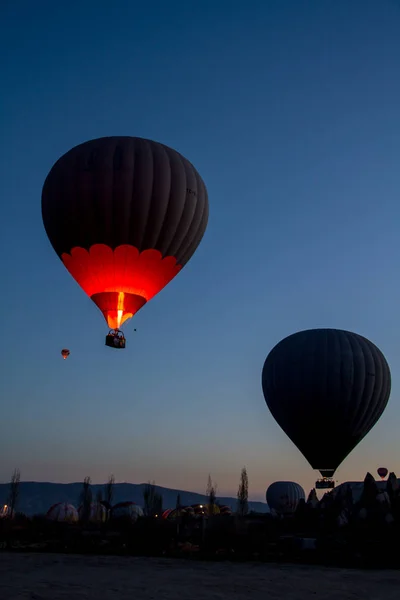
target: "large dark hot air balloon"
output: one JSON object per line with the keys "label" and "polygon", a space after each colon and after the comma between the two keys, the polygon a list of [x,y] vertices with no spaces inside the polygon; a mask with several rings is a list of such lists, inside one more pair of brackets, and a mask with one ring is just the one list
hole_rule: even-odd
{"label": "large dark hot air balloon", "polygon": [[377,469],[377,472],[379,476],[382,480],[386,477],[388,473],[388,469],[384,467],[381,467]]}
{"label": "large dark hot air balloon", "polygon": [[208,222],[208,199],[205,185],[193,165],[177,152],[162,144],[141,138],[127,137],[106,137],[80,144],[65,154],[54,164],[45,181],[42,193],[42,214],[44,226],[52,246],[70,273],[98,307],[112,330],[107,338],[106,344],[118,348],[125,346],[125,339],[120,330],[120,326],[169,283],[189,260],[203,237]]}
{"label": "large dark hot air balloon", "polygon": [[332,477],[335,471],[346,457],[371,429],[381,416],[389,399],[391,387],[390,369],[381,351],[371,342],[362,336],[346,331],[331,329],[315,329],[298,332],[282,340],[270,352],[263,367],[262,384],[265,400],[273,416],[284,431],[305,457],[314,469],[318,469],[323,477]]}

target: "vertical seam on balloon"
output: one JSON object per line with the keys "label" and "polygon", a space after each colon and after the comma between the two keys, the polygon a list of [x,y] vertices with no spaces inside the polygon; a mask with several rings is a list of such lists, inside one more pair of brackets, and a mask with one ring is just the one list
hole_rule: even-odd
{"label": "vertical seam on balloon", "polygon": [[[94,172],[95,164],[91,160],[92,154],[95,153],[97,144],[97,139],[94,143],[89,146],[88,155],[89,163],[90,193],[84,195],[84,198],[87,203],[85,205],[85,229],[88,230],[95,224],[95,229],[98,233],[98,220],[96,212],[95,204],[96,190]],[[104,185],[104,181],[102,181],[102,185]],[[102,278],[99,278],[100,283]],[[98,234],[95,236],[98,237]]]}
{"label": "vertical seam on balloon", "polygon": [[[366,398],[365,396],[368,390],[366,386],[368,374],[367,353],[369,354],[369,358],[372,358],[372,362],[374,362],[373,358],[372,353],[369,347],[360,336],[356,336],[357,343],[358,343],[362,353],[364,361],[365,374],[362,391],[359,397],[359,402],[357,412],[357,421],[358,423],[357,434],[362,436],[362,432],[365,431],[365,422],[367,418],[368,414],[368,410],[371,400],[373,396],[373,388],[371,393]],[[361,437],[363,437],[367,434],[365,434]]]}
{"label": "vertical seam on balloon", "polygon": [[[201,183],[201,191],[199,191],[199,198],[198,202],[200,214],[198,220],[198,225],[194,232],[189,228],[187,233],[183,241],[179,252],[180,258],[180,262],[183,266],[190,258],[199,244],[204,234],[205,230],[204,223],[203,223],[205,212],[208,206],[208,202],[207,191],[204,183],[196,171],[196,180],[198,175],[198,177]],[[196,208],[192,223],[196,220],[197,203]],[[206,224],[208,219],[208,215],[206,215]],[[202,234],[199,236],[199,231]],[[188,235],[192,233],[190,237]]]}
{"label": "vertical seam on balloon", "polygon": [[[151,189],[150,190],[149,197],[147,205],[148,208],[143,229],[143,233],[141,241],[142,246],[145,239],[146,241],[147,236],[147,232],[148,226],[149,216],[152,210],[153,204],[154,183],[155,171],[155,163],[153,153],[153,147],[149,144],[147,140],[143,139],[143,143],[150,152],[152,167]],[[140,253],[140,247],[139,250]]]}
{"label": "vertical seam on balloon", "polygon": [[[136,151],[136,140],[129,140],[128,145],[132,144],[132,154],[131,161],[132,159],[131,179],[130,183],[131,187],[127,202],[128,206],[127,233],[127,241],[129,246],[131,246],[130,241],[132,208],[134,191],[135,187],[136,167],[137,162]],[[121,269],[122,279],[124,282],[127,278],[127,273],[129,269],[128,259],[130,251],[128,248],[124,247],[123,255],[123,259]],[[138,260],[140,260],[140,249],[138,246]],[[128,169],[130,166],[128,164]]]}
{"label": "vertical seam on balloon", "polygon": [[[375,350],[375,348],[371,347],[371,352],[373,356],[373,360],[375,371],[374,384],[372,396],[376,401],[372,411],[366,423],[367,424],[371,424],[371,428],[377,421],[376,415],[379,414],[381,404],[383,387],[383,367],[381,359],[381,354],[379,350]],[[379,369],[380,382],[377,381],[377,375]],[[378,383],[380,384],[378,389]]]}
{"label": "vertical seam on balloon", "polygon": [[[166,248],[166,256],[170,255],[171,249],[175,242],[175,240],[179,231],[181,222],[185,211],[187,200],[187,190],[188,182],[186,166],[182,156],[177,152],[176,153],[177,157],[180,163],[185,178],[185,182],[183,191],[184,197],[183,208],[179,219],[176,225],[175,230]],[[178,256],[180,252],[180,247],[178,247],[173,254],[176,256]],[[190,228],[190,223],[188,228]]]}
{"label": "vertical seam on balloon", "polygon": [[[354,397],[356,374],[355,359],[355,355],[353,347],[354,340],[354,336],[345,331],[344,335],[346,342],[346,346],[348,349],[350,356],[349,364],[349,368],[351,368],[351,378],[349,382],[349,388],[347,394],[346,400],[345,419],[349,425],[348,426],[350,431],[353,426],[355,420],[356,414],[357,409],[350,412],[351,404],[351,400],[349,403],[349,396],[350,398]],[[342,366],[344,363],[343,354],[341,352],[341,358]],[[343,385],[344,388],[345,381]]]}
{"label": "vertical seam on balloon", "polygon": [[[82,255],[82,259],[79,260],[78,264],[81,269],[87,274],[89,275],[88,279],[90,279],[90,272],[88,268],[88,260],[84,261]],[[72,249],[71,249],[69,254],[71,257],[72,259]],[[79,284],[71,274],[74,280],[75,281]]]}
{"label": "vertical seam on balloon", "polygon": [[171,201],[172,183],[172,173],[171,162],[169,152],[163,144],[159,144],[167,159],[169,167],[169,189],[167,201],[165,211],[161,223],[157,236],[157,238],[153,246],[159,246],[159,241],[163,231],[164,226],[168,213]]}
{"label": "vertical seam on balloon", "polygon": [[[378,348],[370,344],[367,340],[364,340],[364,344],[368,349],[370,353],[372,358],[372,362],[375,370],[374,377],[373,387],[371,391],[371,395],[369,399],[369,403],[370,413],[366,412],[364,416],[363,429],[365,431],[369,431],[376,423],[380,417],[381,402],[382,396],[381,394],[382,390],[382,384],[380,390],[377,389],[377,380],[376,376],[377,370],[377,364],[381,363],[379,359],[380,352]],[[376,399],[373,405],[371,407],[372,401]]]}
{"label": "vertical seam on balloon", "polygon": [[[357,335],[349,333],[347,333],[350,347],[352,362],[351,360],[353,377],[350,393],[355,402],[351,415],[351,425],[350,430],[354,430],[358,421],[360,405],[362,403],[363,391],[358,392],[358,396],[354,396],[357,392],[360,375],[360,365],[356,365],[357,348],[363,355],[362,350]],[[364,371],[365,369],[365,359],[363,354],[364,363]],[[365,384],[365,375],[364,377],[364,386]]]}
{"label": "vertical seam on balloon", "polygon": [[[339,383],[340,381],[339,399],[344,408],[344,415],[345,427],[348,427],[351,419],[351,415],[349,415],[349,395],[352,396],[354,385],[354,357],[351,344],[351,341],[347,332],[345,332],[343,336],[339,331],[336,331],[339,347],[339,354],[341,358],[340,363]],[[350,379],[347,386],[346,383],[346,376],[344,358],[345,351],[349,351],[352,359],[349,363],[351,370]]]}
{"label": "vertical seam on balloon", "polygon": [[207,213],[206,215],[207,210],[208,202],[205,197],[203,202],[202,209],[201,217],[199,220],[199,224],[196,230],[196,234],[193,236],[192,241],[183,255],[180,262],[182,265],[186,264],[192,255],[199,244],[205,232],[205,226],[207,223],[207,219],[205,224],[204,221],[205,215],[208,219]]}
{"label": "vertical seam on balloon", "polygon": [[357,396],[354,395],[357,390],[354,381],[353,386],[353,399],[355,400],[355,404],[353,414],[353,429],[357,427],[357,431],[359,430],[359,426],[356,425],[360,423],[362,412],[362,406],[365,387],[366,371],[366,364],[365,357],[362,346],[358,338],[358,336],[353,334],[351,337],[355,347],[354,351],[352,346],[352,351],[353,365],[356,372],[357,365],[355,363],[357,354],[357,350],[362,355],[364,372],[363,385],[362,389],[359,391]]}
{"label": "vertical seam on balloon", "polygon": [[[80,170],[80,166],[82,159],[82,150],[74,157],[74,168],[73,172],[74,186],[74,191],[73,206],[69,212],[75,214],[77,213],[77,209],[80,203],[81,189],[81,179],[82,175]],[[77,239],[73,240],[78,243],[78,247],[82,236],[82,223],[79,218],[77,224],[75,220],[75,225],[77,225],[77,230],[78,234]],[[71,248],[68,248],[68,251],[71,252]]]}
{"label": "vertical seam on balloon", "polygon": [[[117,148],[119,147],[119,143],[120,142],[116,141],[112,155],[111,159],[112,161],[112,206],[111,210],[112,220],[110,231],[111,235],[114,230],[114,215],[115,193],[115,159]],[[115,252],[116,248],[114,239],[112,239],[112,252],[113,274],[113,280],[112,284],[114,289],[116,289],[116,265]],[[121,162],[120,169],[122,165],[122,157]]]}
{"label": "vertical seam on balloon", "polygon": [[[101,281],[99,277],[98,270],[95,271],[95,274],[93,278],[93,272],[90,268],[91,278],[91,279],[97,281],[97,286],[96,286],[99,290],[101,287]],[[92,250],[94,246],[93,244],[87,251],[88,253],[88,259],[89,263],[91,262],[92,258]]]}
{"label": "vertical seam on balloon", "polygon": [[391,373],[389,364],[386,359],[382,352],[381,356],[384,366],[384,372],[386,372],[388,376],[385,380],[386,383],[384,396],[386,399],[385,407],[389,399],[391,392]]}
{"label": "vertical seam on balloon", "polygon": [[337,389],[336,392],[338,399],[336,405],[336,411],[339,404],[343,402],[343,365],[342,340],[339,333],[335,328],[334,332],[334,336],[335,342],[339,349],[339,354],[341,357],[339,364],[339,371],[338,375],[339,387],[339,394],[337,394]]}
{"label": "vertical seam on balloon", "polygon": [[208,197],[207,195],[203,202],[203,211],[202,216],[201,223],[197,232],[196,241],[196,247],[200,242],[203,237],[204,237],[206,226],[208,222],[209,214],[209,210]]}
{"label": "vertical seam on balloon", "polygon": [[[328,340],[329,334],[327,329],[323,329],[323,357],[325,368],[325,373],[323,391],[324,398],[330,400],[328,393],[328,379],[329,367],[327,370],[328,360]],[[314,344],[314,353],[318,351],[318,339],[315,335]],[[323,407],[323,413],[326,409],[326,406]],[[321,407],[318,408],[321,410]]]}
{"label": "vertical seam on balloon", "polygon": [[[365,424],[364,428],[369,431],[376,424],[380,417],[387,404],[389,398],[388,398],[387,394],[383,394],[383,385],[381,385],[380,393],[376,395],[376,385],[375,383],[373,392],[372,397],[376,399],[375,405],[371,414]],[[373,356],[374,360],[375,369],[376,371],[376,363],[379,362],[382,369],[382,383],[388,373],[383,367],[382,359],[385,360],[383,355],[380,350],[376,347],[372,346],[370,351],[377,356]]]}
{"label": "vertical seam on balloon", "polygon": [[[143,238],[145,240],[147,236],[147,232],[148,218],[151,211],[152,211],[154,198],[153,199],[154,191],[154,180],[158,175],[155,169],[155,163],[153,151],[153,148],[151,148],[151,152],[153,164],[152,191],[151,189],[151,201],[149,204],[149,209],[147,215],[147,219],[145,228],[145,232]],[[146,281],[149,271],[150,271],[151,263],[150,257],[146,253],[144,262],[145,268],[142,273],[142,282]],[[169,160],[168,154],[162,144],[157,144],[162,150],[165,154]],[[157,239],[159,239],[160,232],[162,231],[162,224],[161,224]],[[153,248],[146,248],[143,250],[150,250]],[[142,288],[142,293],[144,293],[144,288]],[[156,241],[153,246],[157,245]],[[165,218],[166,211],[163,217]],[[168,207],[168,201],[167,203],[167,209]],[[162,261],[162,255],[161,258]]]}
{"label": "vertical seam on balloon", "polygon": [[209,216],[209,210],[208,195],[206,187],[203,181],[200,177],[196,171],[196,174],[199,178],[202,190],[202,195],[201,195],[203,202],[202,201],[203,207],[202,215],[201,217],[199,227],[195,236],[196,246],[197,247],[204,235]]}
{"label": "vertical seam on balloon", "polygon": [[[196,204],[195,209],[193,215],[192,221],[189,225],[183,238],[181,242],[180,249],[184,243],[188,238],[191,225],[195,217],[198,203],[202,203],[203,211],[201,215],[200,223],[201,225],[203,217],[204,209],[204,200],[205,196],[204,191],[205,186],[200,176],[196,170],[190,162],[189,166],[194,175],[196,183]],[[199,230],[197,230],[196,235],[196,239],[198,234]],[[203,233],[204,236],[204,230]]]}
{"label": "vertical seam on balloon", "polygon": [[355,362],[355,358],[352,341],[353,343],[354,336],[349,333],[346,334],[348,344],[350,351],[352,360],[351,361],[351,379],[349,387],[347,402],[347,412],[346,410],[347,418],[351,421],[351,425],[350,430],[354,425],[355,415],[354,410],[350,412],[351,404],[351,399],[353,396],[356,383],[356,377],[357,371]]}

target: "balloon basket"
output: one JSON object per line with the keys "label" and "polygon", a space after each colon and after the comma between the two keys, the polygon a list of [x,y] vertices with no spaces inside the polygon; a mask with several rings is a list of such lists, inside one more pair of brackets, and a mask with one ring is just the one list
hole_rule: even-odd
{"label": "balloon basket", "polygon": [[119,349],[124,349],[126,346],[126,340],[122,331],[118,330],[111,330],[107,335],[105,339],[105,345],[112,348]]}
{"label": "balloon basket", "polygon": [[324,479],[317,480],[315,484],[316,489],[333,489],[335,488],[335,484],[334,480],[327,478],[322,478]]}

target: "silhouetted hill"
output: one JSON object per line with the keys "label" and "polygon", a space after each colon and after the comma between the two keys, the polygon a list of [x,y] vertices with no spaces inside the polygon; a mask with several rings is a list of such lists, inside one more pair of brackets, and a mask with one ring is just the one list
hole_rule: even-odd
{"label": "silhouetted hill", "polygon": [[[44,482],[21,482],[19,498],[17,510],[22,512],[29,516],[46,512],[52,504],[59,502],[69,502],[77,507],[79,501],[79,497],[82,487],[82,482],[65,484]],[[163,496],[163,508],[175,508],[177,496],[179,493],[182,505],[188,505],[206,502],[206,495],[156,486],[157,492]],[[143,491],[145,484],[116,483],[114,489],[114,503],[125,501],[132,501],[143,506]],[[268,507],[266,503],[249,501],[249,510],[260,512],[268,512]],[[0,505],[6,504],[9,491],[9,484],[0,484]],[[234,510],[236,509],[236,498],[218,497],[218,502],[228,505]],[[104,489],[104,485],[92,485],[93,495],[95,499],[98,489]]]}

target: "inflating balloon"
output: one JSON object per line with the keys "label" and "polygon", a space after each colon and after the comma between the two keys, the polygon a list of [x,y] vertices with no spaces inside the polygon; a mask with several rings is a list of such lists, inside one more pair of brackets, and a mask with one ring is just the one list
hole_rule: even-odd
{"label": "inflating balloon", "polygon": [[208,220],[208,198],[205,184],[192,164],[175,150],[154,141],[131,137],[106,137],[80,144],[65,154],[54,164],[45,181],[42,193],[42,214],[44,226],[52,246],[72,276],[101,311],[111,331],[106,341],[107,346],[125,348],[125,339],[119,328],[168,284],[191,258],[205,233]]}
{"label": "inflating balloon", "polygon": [[262,384],[265,400],[276,421],[309,462],[314,469],[319,470],[323,477],[332,477],[339,465],[379,420],[388,402],[391,389],[391,378],[389,366],[383,354],[372,342],[357,334],[346,331],[331,329],[315,329],[296,333],[282,340],[270,352],[263,367]]}

